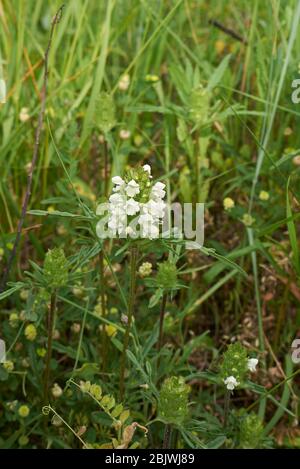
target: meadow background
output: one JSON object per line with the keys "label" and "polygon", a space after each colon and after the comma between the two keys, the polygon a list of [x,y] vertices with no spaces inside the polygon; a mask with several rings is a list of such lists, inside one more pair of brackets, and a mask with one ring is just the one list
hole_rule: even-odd
{"label": "meadow background", "polygon": [[[299,174],[300,160],[299,105],[292,102],[292,82],[299,77],[300,40],[299,31],[300,6],[298,1],[190,0],[68,0],[55,28],[49,56],[47,97],[37,162],[33,170],[32,189],[18,249],[0,298],[0,338],[6,341],[7,360],[0,368],[0,448],[40,448],[125,447],[158,448],[163,444],[179,448],[299,447],[299,366],[291,361],[291,344],[299,335],[300,312],[299,211]],[[30,170],[42,99],[43,61],[53,18],[61,3],[55,0],[0,0],[0,77],[6,81],[7,101],[0,106],[0,271],[3,276],[13,248]],[[94,232],[96,207],[111,191],[111,176],[122,176],[128,168],[150,163],[153,176],[166,184],[168,202],[205,202],[205,242],[202,250],[186,250],[181,243],[146,242],[140,249],[137,260],[134,317],[126,360],[125,389],[120,395],[120,364],[131,280],[127,244],[119,240],[101,245]],[[224,423],[228,394],[219,374],[219,365],[228,344],[240,342],[259,362],[256,374],[230,396],[229,421]],[[46,252],[56,247],[62,248],[68,261],[68,279],[55,287],[57,299],[46,403],[43,391],[49,332],[47,321],[53,290],[43,268]],[[166,300],[163,347],[156,348],[161,304],[156,300],[158,264],[170,259],[178,269]],[[162,393],[164,379],[182,375],[183,381],[173,379]],[[147,277],[140,268],[145,261],[153,265]],[[162,406],[171,402],[174,406],[163,416]],[[55,266],[54,273],[63,273],[64,267]]]}

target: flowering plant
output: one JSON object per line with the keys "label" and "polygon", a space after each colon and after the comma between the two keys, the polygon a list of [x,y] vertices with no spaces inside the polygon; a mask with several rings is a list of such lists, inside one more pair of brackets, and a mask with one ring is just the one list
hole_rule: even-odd
{"label": "flowering plant", "polygon": [[[165,184],[161,182],[152,183],[151,166],[145,165],[142,167],[131,169],[125,173],[124,178],[115,175],[112,179],[113,186],[112,193],[109,198],[109,202],[106,208],[108,211],[108,230],[105,234],[111,237],[119,236],[121,238],[125,238],[129,236],[134,239],[138,237],[150,239],[155,239],[159,237],[159,227],[162,223],[166,206],[163,200],[165,196]],[[102,222],[97,228],[97,233],[99,237],[103,237],[102,226]],[[97,213],[102,213],[102,206],[98,206]]]}

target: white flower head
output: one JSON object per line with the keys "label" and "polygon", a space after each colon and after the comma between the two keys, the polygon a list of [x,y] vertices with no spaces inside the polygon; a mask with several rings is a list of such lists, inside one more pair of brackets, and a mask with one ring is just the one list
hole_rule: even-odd
{"label": "white flower head", "polygon": [[163,199],[166,193],[164,189],[165,188],[165,184],[160,182],[156,182],[152,188],[151,193],[152,198],[155,200],[159,199]]}
{"label": "white flower head", "polygon": [[120,186],[124,185],[125,182],[124,181],[120,176],[114,176],[112,179],[113,184],[118,185],[116,186]]}
{"label": "white flower head", "polygon": [[113,193],[109,198],[109,201],[111,206],[122,206],[125,204],[126,200],[125,196],[121,194],[117,193]]}
{"label": "white flower head", "polygon": [[127,215],[131,215],[130,216],[134,215],[140,211],[140,204],[132,198],[130,198],[126,203],[126,211]]}
{"label": "white flower head", "polygon": [[249,368],[250,372],[254,372],[256,371],[256,367],[258,363],[258,359],[254,358],[250,358],[249,360],[248,358],[248,370]]}
{"label": "white flower head", "polygon": [[228,390],[232,390],[240,384],[236,379],[234,376],[230,376],[225,379],[224,378],[224,382]]}
{"label": "white flower head", "polygon": [[131,132],[129,130],[123,129],[121,130],[120,131],[119,135],[122,140],[126,140],[130,138],[131,134]]}
{"label": "white flower head", "polygon": [[143,213],[147,213],[151,215],[152,217],[157,218],[163,218],[164,216],[165,204],[160,198],[157,202],[153,200],[149,200],[146,204],[143,204]]}
{"label": "white flower head", "polygon": [[126,194],[130,197],[133,197],[141,192],[140,191],[139,185],[136,181],[132,179],[126,186],[125,190]]}
{"label": "white flower head", "polygon": [[147,164],[146,164],[142,166],[144,167],[143,168],[145,172],[149,172],[148,173],[152,179],[151,172],[151,166]]}

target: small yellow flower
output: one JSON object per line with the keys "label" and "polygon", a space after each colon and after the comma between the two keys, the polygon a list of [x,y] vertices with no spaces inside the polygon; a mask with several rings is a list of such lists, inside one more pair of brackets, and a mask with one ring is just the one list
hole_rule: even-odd
{"label": "small yellow flower", "polygon": [[119,81],[118,86],[119,90],[124,91],[125,91],[129,88],[130,82],[130,76],[128,74],[124,74]]}
{"label": "small yellow flower", "polygon": [[20,417],[25,418],[29,415],[30,411],[29,407],[26,405],[21,405],[19,409],[18,408],[18,413]]}
{"label": "small yellow flower", "polygon": [[53,213],[55,211],[55,207],[53,206],[49,206],[47,209],[47,210],[49,213]]}
{"label": "small yellow flower", "polygon": [[260,190],[259,198],[260,200],[265,201],[269,200],[269,196],[270,197],[268,192],[263,190],[261,192]]}
{"label": "small yellow flower", "polygon": [[13,250],[13,243],[9,242],[6,244],[7,249],[9,250]]}
{"label": "small yellow flower", "polygon": [[27,300],[29,295],[29,291],[24,289],[23,288],[20,292],[20,299],[25,301],[26,300]]}
{"label": "small yellow flower", "polygon": [[68,232],[66,228],[63,224],[59,224],[61,225],[58,225],[56,230],[58,235],[63,236],[67,234]]}
{"label": "small yellow flower", "polygon": [[290,136],[293,132],[293,131],[290,127],[286,127],[288,128],[285,128],[284,133],[285,136]]}
{"label": "small yellow flower", "polygon": [[105,325],[105,330],[106,334],[110,337],[114,337],[115,336],[117,332],[117,328],[115,326],[111,325]]}
{"label": "small yellow flower", "polygon": [[159,81],[160,77],[159,79],[159,76],[152,74],[147,74],[145,78],[146,81],[149,82],[155,83],[155,82]]}
{"label": "small yellow flower", "polygon": [[226,44],[221,40],[217,40],[215,43],[215,49],[218,54],[221,54],[224,50],[226,46]]}
{"label": "small yellow flower", "polygon": [[1,261],[4,255],[4,249],[2,248],[0,248],[0,261]]}
{"label": "small yellow flower", "polygon": [[35,328],[34,324],[28,324],[25,329],[24,334],[28,341],[34,341],[36,339],[37,333],[36,326]]}
{"label": "small yellow flower", "polygon": [[80,332],[81,328],[81,324],[79,323],[74,323],[71,325],[71,329],[73,333],[78,334]]}
{"label": "small yellow flower", "polygon": [[255,218],[253,218],[250,214],[246,213],[245,215],[244,213],[242,220],[246,227],[247,226],[249,227],[254,224],[255,220]]}
{"label": "small yellow flower", "polygon": [[23,109],[22,107],[19,115],[19,118],[21,122],[25,122],[29,120],[30,118],[29,111],[27,107],[23,107]]}
{"label": "small yellow flower", "polygon": [[139,147],[140,146],[142,145],[143,141],[143,137],[141,135],[137,134],[134,137],[134,142],[135,146]]}
{"label": "small yellow flower", "polygon": [[51,392],[54,397],[56,398],[60,397],[63,393],[63,392],[62,388],[57,384],[59,383],[54,383],[53,387],[51,388]]}
{"label": "small yellow flower", "polygon": [[228,211],[232,209],[235,205],[235,204],[234,200],[229,197],[226,197],[223,201],[223,205],[225,210]]}
{"label": "small yellow flower", "polygon": [[3,367],[9,372],[13,371],[14,369],[14,363],[11,361],[6,361],[3,363]]}
{"label": "small yellow flower", "polygon": [[39,357],[43,358],[46,354],[47,350],[46,352],[46,349],[41,347],[42,348],[37,348],[36,352]]}
{"label": "small yellow flower", "polygon": [[151,275],[152,271],[152,264],[149,262],[144,262],[139,268],[139,275],[142,277],[146,277]]}
{"label": "small yellow flower", "polygon": [[12,328],[18,327],[17,326],[19,321],[19,317],[17,313],[14,312],[10,314],[9,319],[9,323]]}
{"label": "small yellow flower", "polygon": [[96,399],[100,399],[102,394],[102,390],[100,386],[96,384],[92,384],[90,387],[90,392]]}
{"label": "small yellow flower", "polygon": [[89,392],[91,387],[91,382],[89,381],[82,381],[81,379],[80,383],[80,387],[81,391],[85,393],[85,392]]}
{"label": "small yellow flower", "polygon": [[293,160],[293,164],[297,166],[300,166],[300,155],[298,155],[294,157]]}

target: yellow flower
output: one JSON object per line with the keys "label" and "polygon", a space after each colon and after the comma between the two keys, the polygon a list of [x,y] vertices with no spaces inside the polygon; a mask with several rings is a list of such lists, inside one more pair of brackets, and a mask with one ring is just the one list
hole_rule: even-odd
{"label": "yellow flower", "polygon": [[3,366],[8,372],[13,371],[14,367],[14,363],[11,361],[5,361],[3,364]]}
{"label": "yellow flower", "polygon": [[19,115],[19,118],[21,122],[25,122],[29,120],[30,118],[29,111],[27,107],[23,107],[23,109],[22,107]]}
{"label": "yellow flower", "polygon": [[227,211],[232,209],[235,205],[235,204],[234,200],[229,197],[226,197],[223,201],[223,205],[225,210]]}
{"label": "yellow flower", "polygon": [[4,255],[4,249],[2,248],[0,248],[0,261],[1,261]]}
{"label": "yellow flower", "polygon": [[37,333],[36,326],[35,328],[34,324],[30,324],[26,326],[24,333],[26,338],[30,341],[34,341],[36,339]]}
{"label": "yellow flower", "polygon": [[24,289],[23,288],[20,292],[20,298],[23,300],[27,300],[29,295],[29,291]]}
{"label": "yellow flower", "polygon": [[243,215],[243,219],[242,220],[245,225],[246,226],[250,227],[255,222],[255,218],[254,218],[249,214],[247,213]]}
{"label": "yellow flower", "polygon": [[38,356],[43,358],[46,354],[46,352],[47,352],[45,348],[37,348],[36,352]]}
{"label": "yellow flower", "polygon": [[19,409],[18,408],[18,413],[20,417],[25,418],[29,415],[30,411],[29,407],[26,405],[21,405]]}
{"label": "yellow flower", "polygon": [[100,399],[102,394],[102,390],[100,386],[96,384],[91,384],[90,388],[90,392],[96,399]]}
{"label": "yellow flower", "polygon": [[300,166],[300,155],[298,155],[294,157],[293,160],[293,164],[297,166]]}
{"label": "yellow flower", "polygon": [[146,81],[149,82],[155,83],[155,82],[159,81],[159,76],[152,74],[147,74],[145,78]]}
{"label": "yellow flower", "polygon": [[134,136],[134,143],[137,147],[141,146],[141,145],[143,142],[143,137],[140,135],[138,134]]}
{"label": "yellow flower", "polygon": [[19,317],[17,313],[13,312],[12,312],[9,317],[9,322],[10,326],[14,328],[17,327],[19,319]]}
{"label": "yellow flower", "polygon": [[215,43],[215,48],[217,53],[220,54],[223,52],[226,46],[226,44],[221,40],[217,40]]}
{"label": "yellow flower", "polygon": [[56,383],[54,383],[53,387],[51,389],[52,395],[56,398],[60,397],[63,393],[63,391],[61,387]]}
{"label": "yellow flower", "polygon": [[139,275],[142,277],[146,277],[150,275],[151,275],[152,271],[152,264],[149,262],[144,262],[139,268]]}
{"label": "yellow flower", "polygon": [[126,91],[128,88],[130,84],[130,76],[128,74],[124,74],[119,81],[118,86],[119,90],[124,91]]}
{"label": "yellow flower", "polygon": [[117,332],[117,328],[115,326],[111,325],[105,325],[105,330],[106,334],[110,337],[114,337],[115,336]]}
{"label": "yellow flower", "polygon": [[269,200],[269,193],[266,191],[262,190],[261,192],[260,190],[259,198],[260,200],[265,201]]}

